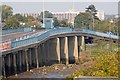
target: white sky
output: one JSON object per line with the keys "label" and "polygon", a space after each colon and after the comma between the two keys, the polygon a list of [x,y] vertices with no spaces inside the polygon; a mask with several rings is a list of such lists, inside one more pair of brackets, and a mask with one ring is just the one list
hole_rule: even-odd
{"label": "white sky", "polygon": [[119,0],[38,0],[40,1],[36,0],[37,1],[33,0],[5,0],[1,2],[3,3],[1,4],[6,4],[12,6],[13,8],[13,12],[16,13],[40,13],[43,9],[43,1],[45,2],[44,5],[45,4],[44,8],[45,10],[49,10],[55,12],[68,11],[68,10],[73,8],[73,1],[74,3],[74,8],[79,11],[85,11],[85,9],[88,5],[93,4],[94,4],[97,9],[100,10],[104,10],[105,12],[105,14],[118,14],[118,2]]}
{"label": "white sky", "polygon": [[42,1],[49,2],[74,2],[72,1],[77,2],[119,2],[119,0],[0,0],[3,2],[44,2]]}

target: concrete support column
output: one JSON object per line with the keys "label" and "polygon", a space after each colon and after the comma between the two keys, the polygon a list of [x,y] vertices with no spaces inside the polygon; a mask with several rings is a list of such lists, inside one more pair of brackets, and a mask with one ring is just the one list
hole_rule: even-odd
{"label": "concrete support column", "polygon": [[60,55],[61,63],[66,64],[68,64],[69,60],[68,62],[68,37],[63,37],[61,38],[60,39]]}
{"label": "concrete support column", "polygon": [[8,71],[10,75],[11,73],[11,54],[9,54],[8,57]]}
{"label": "concrete support column", "polygon": [[26,63],[25,60],[25,51],[23,49],[21,52],[22,61],[21,59],[22,63],[22,70],[25,71],[26,70],[25,67],[26,66],[25,63]]}
{"label": "concrete support column", "polygon": [[50,50],[49,48],[51,57],[50,59],[52,63],[60,63],[60,49],[59,38],[53,38],[55,39],[50,39],[49,42],[49,46]]}
{"label": "concrete support column", "polygon": [[50,55],[48,54],[50,54],[49,50],[50,52],[49,46],[50,48],[49,43],[49,41],[46,41],[45,43],[46,55],[46,61],[47,63],[46,64],[47,66],[50,65]]}
{"label": "concrete support column", "polygon": [[3,55],[2,57],[2,64],[3,74],[2,74],[4,78],[6,78],[6,74],[5,67],[5,59]]}
{"label": "concrete support column", "polygon": [[85,38],[86,37],[82,36],[81,43],[81,48],[83,52],[85,49]]}
{"label": "concrete support column", "polygon": [[41,46],[40,44],[38,48],[39,56],[38,54],[39,59],[38,57],[39,61],[39,66],[42,66],[42,56],[41,52],[42,54],[41,50]]}
{"label": "concrete support column", "polygon": [[60,42],[59,38],[57,38],[56,45],[56,51],[58,58],[58,63],[60,63]]}
{"label": "concrete support column", "polygon": [[29,71],[29,67],[28,58],[28,49],[25,49],[25,53],[26,63],[27,71]]}
{"label": "concrete support column", "polygon": [[45,44],[42,44],[41,47],[41,55],[42,61],[42,65],[43,67],[46,63],[46,59],[45,52]]}
{"label": "concrete support column", "polygon": [[81,46],[81,39],[82,41],[81,37],[78,37],[78,58],[80,58]]}
{"label": "concrete support column", "polygon": [[39,64],[38,55],[38,46],[35,47],[35,48],[36,60],[37,68],[39,68]]}
{"label": "concrete support column", "polygon": [[18,54],[19,54],[19,70],[22,71],[22,52],[20,50]]}
{"label": "concrete support column", "polygon": [[77,36],[71,36],[73,37],[69,37],[68,40],[68,52],[69,56],[68,54],[69,58],[69,62],[73,64],[73,63],[78,62],[78,40]]}
{"label": "concrete support column", "polygon": [[29,50],[29,64],[30,68],[32,65],[32,61],[31,56],[32,58],[31,54],[32,52],[31,51],[31,47]]}
{"label": "concrete support column", "polygon": [[[65,56],[65,63],[68,64],[69,64],[68,57],[68,37],[65,37],[61,42],[61,49],[63,46],[63,53],[60,54],[66,55]],[[62,51],[61,50],[61,52],[62,52]]]}
{"label": "concrete support column", "polygon": [[78,62],[78,43],[77,36],[75,36],[74,39],[74,52],[75,62]]}
{"label": "concrete support column", "polygon": [[13,59],[14,63],[13,61],[14,65],[14,71],[16,77],[17,75],[17,70],[16,59],[16,53],[14,53],[13,55]]}

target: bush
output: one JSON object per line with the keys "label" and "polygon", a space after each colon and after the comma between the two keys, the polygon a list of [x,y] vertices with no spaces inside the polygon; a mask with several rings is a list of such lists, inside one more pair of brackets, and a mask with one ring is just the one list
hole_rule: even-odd
{"label": "bush", "polygon": [[[83,69],[79,69],[73,73],[70,77],[77,77],[81,75],[84,76],[103,76],[101,77],[106,76],[111,76],[118,77],[119,70],[118,69],[118,54],[120,53],[116,52],[105,52],[107,53],[103,52],[105,53],[100,53],[96,58],[95,56],[94,63],[90,63],[91,65],[92,66],[83,67],[86,69],[81,70]],[[89,63],[88,61],[87,63]]]}

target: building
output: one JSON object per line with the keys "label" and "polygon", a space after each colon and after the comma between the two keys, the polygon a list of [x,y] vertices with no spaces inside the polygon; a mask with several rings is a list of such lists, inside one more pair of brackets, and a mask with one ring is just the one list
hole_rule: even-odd
{"label": "building", "polygon": [[96,15],[102,22],[105,18],[105,14],[103,10],[98,10]]}
{"label": "building", "polygon": [[44,23],[42,27],[45,28],[49,28],[49,29],[54,27],[53,23],[53,21],[54,23],[53,18],[44,18]]}
{"label": "building", "polygon": [[41,13],[21,13],[21,15],[25,17],[30,16],[34,16],[32,17],[36,18],[41,15],[39,14]]}
{"label": "building", "polygon": [[73,8],[72,10],[70,10],[66,12],[52,12],[53,16],[60,20],[67,19],[69,23],[73,23],[74,22],[74,18],[79,14],[79,11],[75,11]]}

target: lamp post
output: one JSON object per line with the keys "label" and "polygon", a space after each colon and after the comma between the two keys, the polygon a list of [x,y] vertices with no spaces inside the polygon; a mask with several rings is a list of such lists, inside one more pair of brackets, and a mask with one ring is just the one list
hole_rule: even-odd
{"label": "lamp post", "polygon": [[74,0],[73,1],[73,12],[72,16],[73,20],[73,28],[75,27],[74,24],[75,26],[74,22],[75,18],[74,20],[75,17],[74,12]]}
{"label": "lamp post", "polygon": [[113,26],[111,26],[113,22],[112,18],[110,21],[109,30],[110,33],[111,31],[111,27]]}
{"label": "lamp post", "polygon": [[110,42],[111,50],[112,48],[112,43],[111,45],[112,41],[111,34],[111,29],[113,21],[111,18],[109,28],[109,32]]}
{"label": "lamp post", "polygon": [[44,0],[43,1],[43,23],[42,27],[45,28],[45,23],[44,19],[45,17],[44,6]]}
{"label": "lamp post", "polygon": [[93,18],[93,29],[94,31],[95,23],[94,16],[92,14]]}
{"label": "lamp post", "polygon": [[94,30],[95,24],[94,15],[93,17],[94,12],[91,13],[92,17],[92,30]]}

